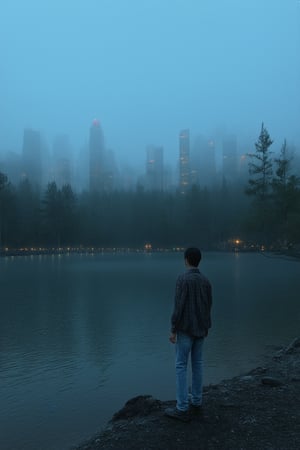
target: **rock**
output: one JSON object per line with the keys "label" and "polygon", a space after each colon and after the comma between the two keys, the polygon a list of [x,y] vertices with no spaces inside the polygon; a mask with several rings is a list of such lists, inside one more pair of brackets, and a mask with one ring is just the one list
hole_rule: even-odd
{"label": "rock", "polygon": [[262,384],[267,385],[274,387],[281,386],[284,384],[283,381],[280,380],[270,376],[266,377],[263,377],[261,380]]}
{"label": "rock", "polygon": [[300,377],[292,377],[291,380],[293,382],[300,382]]}
{"label": "rock", "polygon": [[282,349],[280,350],[273,356],[273,360],[278,360],[283,358],[284,354],[284,350]]}
{"label": "rock", "polygon": [[254,375],[259,375],[263,374],[267,372],[267,368],[266,367],[262,367],[260,366],[254,369],[249,372],[249,375],[256,376]]}
{"label": "rock", "polygon": [[292,353],[295,349],[300,347],[300,338],[295,338],[289,345],[285,350],[285,353]]}
{"label": "rock", "polygon": [[249,382],[254,380],[255,379],[254,376],[249,375],[245,375],[245,376],[240,377],[240,380],[244,382]]}
{"label": "rock", "polygon": [[148,395],[144,395],[142,396],[138,396],[133,398],[126,402],[125,406],[121,410],[114,414],[112,421],[122,420],[137,416],[145,416],[150,414],[155,411],[157,411],[161,409],[162,402],[153,398],[152,396]]}
{"label": "rock", "polygon": [[239,406],[239,405],[232,403],[228,402],[224,403],[226,402],[222,403],[220,403],[220,406],[223,408],[235,408]]}

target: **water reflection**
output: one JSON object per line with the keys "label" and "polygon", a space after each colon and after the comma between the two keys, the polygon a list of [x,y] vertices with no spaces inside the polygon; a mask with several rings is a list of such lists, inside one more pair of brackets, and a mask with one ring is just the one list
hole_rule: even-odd
{"label": "water reflection", "polygon": [[[181,254],[156,255],[64,255],[5,258],[0,260],[1,313],[0,318],[0,348],[1,406],[0,419],[1,449],[38,449],[67,448],[94,433],[130,396],[147,393],[165,399],[174,397],[174,374],[173,347],[168,344],[169,322],[177,274],[184,269]],[[260,255],[232,254],[205,254],[202,269],[212,281],[214,295],[213,328],[206,346],[206,383],[213,382],[247,369],[260,362],[267,345],[286,343],[297,334],[300,316],[297,296],[300,288],[298,263],[276,260],[266,260]]]}

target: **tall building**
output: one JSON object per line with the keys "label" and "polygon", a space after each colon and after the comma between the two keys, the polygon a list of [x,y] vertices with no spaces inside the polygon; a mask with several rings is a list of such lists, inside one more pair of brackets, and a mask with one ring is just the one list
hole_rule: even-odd
{"label": "tall building", "polygon": [[104,189],[106,192],[110,192],[119,186],[119,172],[116,161],[114,151],[110,149],[108,149],[105,153],[104,166],[103,183]]}
{"label": "tall building", "polygon": [[77,157],[74,162],[74,181],[75,179],[74,185],[75,189],[79,191],[89,191],[89,154],[88,143],[82,146],[79,150]]}
{"label": "tall building", "polygon": [[216,181],[216,168],[215,147],[215,143],[214,139],[207,139],[206,137],[199,135],[195,140],[193,147],[191,162],[192,167],[191,174],[191,183],[198,185],[202,188],[206,187],[209,188],[213,186]]}
{"label": "tall building", "polygon": [[104,182],[105,160],[105,147],[104,138],[101,126],[99,120],[95,119],[92,124],[90,129],[89,144],[89,183],[90,191],[104,191]]}
{"label": "tall building", "polygon": [[189,130],[185,129],[180,132],[179,137],[179,188],[181,193],[184,194],[187,192],[190,186],[190,139]]}
{"label": "tall building", "polygon": [[237,140],[235,135],[229,135],[223,139],[223,176],[226,180],[231,181],[236,181],[238,174],[238,167],[237,144]]}
{"label": "tall building", "polygon": [[28,179],[32,185],[40,187],[42,184],[43,177],[42,162],[42,146],[41,137],[39,132],[31,129],[25,129],[23,137],[22,160],[22,179]]}
{"label": "tall building", "polygon": [[146,150],[146,188],[149,190],[163,191],[164,185],[164,176],[163,153],[163,147],[148,146]]}
{"label": "tall building", "polygon": [[53,144],[53,153],[54,175],[54,179],[59,188],[67,184],[72,184],[72,174],[71,153],[71,149],[67,135],[61,135],[56,137]]}
{"label": "tall building", "polygon": [[0,159],[0,172],[1,172],[5,173],[8,177],[9,180],[14,184],[18,184],[20,181],[20,179],[22,171],[22,159],[21,155],[13,151],[7,151],[3,156],[3,160],[1,161]]}
{"label": "tall building", "polygon": [[245,154],[239,155],[238,160],[238,177],[240,181],[246,181],[249,175],[249,158],[247,153],[243,153]]}

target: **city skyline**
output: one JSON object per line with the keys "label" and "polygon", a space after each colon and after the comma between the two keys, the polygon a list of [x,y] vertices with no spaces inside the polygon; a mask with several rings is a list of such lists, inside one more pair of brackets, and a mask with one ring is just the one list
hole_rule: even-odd
{"label": "city skyline", "polygon": [[[75,156],[72,150],[69,137],[65,134],[57,135],[50,147],[37,130],[25,129],[23,133],[23,141],[19,156],[11,151],[6,154],[0,152],[0,170],[8,175],[15,184],[27,178],[33,185],[45,186],[50,182],[55,181],[60,188],[63,184],[69,184],[77,191],[87,190],[94,191],[135,190],[138,185],[147,190],[165,191],[179,189],[184,195],[194,184],[201,187],[211,188],[222,184],[224,179],[228,182],[233,184],[241,180],[245,180],[248,175],[248,154],[254,151],[256,137],[251,147],[245,153],[245,146],[239,144],[239,138],[235,133],[213,136],[190,132],[190,129],[181,130],[178,134],[177,150],[172,161],[165,161],[165,146],[154,144],[148,144],[142,149],[143,155],[143,165],[135,165],[134,159],[127,158],[127,164],[123,166],[116,153],[110,149],[106,142],[105,133],[99,120],[94,118],[88,131],[89,143]],[[300,171],[299,153],[298,149],[287,141],[287,146],[290,156],[294,155],[295,174]],[[273,148],[274,158],[278,154],[282,144]]]}

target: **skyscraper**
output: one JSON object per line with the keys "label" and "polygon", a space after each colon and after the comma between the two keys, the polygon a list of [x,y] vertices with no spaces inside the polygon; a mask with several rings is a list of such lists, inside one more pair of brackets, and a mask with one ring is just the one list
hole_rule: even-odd
{"label": "skyscraper", "polygon": [[68,138],[66,135],[61,135],[56,137],[53,144],[53,151],[54,173],[54,178],[59,188],[67,184],[71,184],[72,180],[71,154],[71,150]]}
{"label": "skyscraper", "polygon": [[117,186],[118,188],[119,178],[119,173],[115,157],[114,151],[110,149],[108,149],[105,153],[104,167],[103,180],[103,185],[105,192],[109,192],[113,191]]}
{"label": "skyscraper", "polygon": [[14,184],[18,184],[20,182],[20,178],[22,171],[22,156],[17,153],[13,151],[8,151],[2,156],[3,158],[0,162],[0,172],[2,172],[6,174],[11,182]]}
{"label": "skyscraper", "polygon": [[238,173],[238,168],[237,145],[237,140],[235,135],[230,135],[223,139],[223,176],[226,180],[231,181],[236,181]]}
{"label": "skyscraper", "polygon": [[95,119],[92,124],[90,129],[89,146],[89,181],[90,191],[102,191],[104,188],[104,175],[105,153],[105,149],[104,138],[101,126],[99,120]]}
{"label": "skyscraper", "polygon": [[181,193],[184,194],[186,193],[190,186],[190,143],[189,130],[185,129],[180,132],[179,137],[179,188]]}
{"label": "skyscraper", "polygon": [[146,187],[150,190],[163,191],[163,174],[164,170],[163,163],[163,147],[148,146],[146,152],[147,156],[146,163]]}
{"label": "skyscraper", "polygon": [[31,129],[25,129],[23,137],[22,160],[22,178],[27,179],[35,186],[41,187],[42,182],[42,146],[41,137],[39,132]]}
{"label": "skyscraper", "polygon": [[214,139],[208,139],[204,136],[198,135],[194,142],[192,156],[192,169],[191,173],[192,177],[191,183],[198,185],[202,188],[206,187],[209,188],[215,184],[216,180],[216,172],[215,149],[215,143]]}

